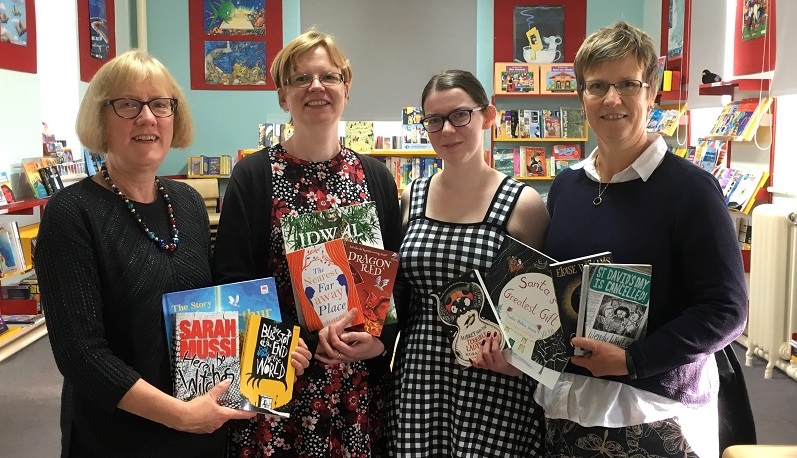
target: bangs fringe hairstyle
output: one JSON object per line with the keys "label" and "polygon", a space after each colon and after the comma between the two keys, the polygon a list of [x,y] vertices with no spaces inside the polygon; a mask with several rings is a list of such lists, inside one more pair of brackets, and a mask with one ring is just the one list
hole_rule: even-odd
{"label": "bangs fringe hairstyle", "polygon": [[578,83],[577,87],[579,98],[583,98],[583,85],[585,81],[585,73],[606,62],[613,62],[633,55],[642,68],[644,81],[650,85],[649,94],[654,97],[659,86],[658,65],[658,55],[651,39],[645,32],[623,21],[619,21],[609,26],[598,30],[586,38],[577,52],[574,63],[574,71]]}
{"label": "bangs fringe hairstyle", "polygon": [[453,69],[449,70],[445,70],[433,76],[424,88],[421,98],[421,106],[423,111],[425,101],[429,94],[434,91],[440,91],[452,89],[461,89],[467,93],[479,107],[486,107],[490,105],[490,101],[482,84],[471,72],[465,70]]}
{"label": "bangs fringe hairstyle", "polygon": [[333,64],[338,68],[340,68],[344,78],[344,83],[350,88],[353,76],[349,61],[343,54],[331,36],[312,27],[291,41],[280,50],[275,57],[270,68],[270,74],[278,90],[284,90],[287,78],[292,75],[298,60],[302,55],[318,46],[324,47],[327,51]]}
{"label": "bangs fringe hairstyle", "polygon": [[194,136],[194,126],[189,105],[185,96],[176,81],[161,62],[141,50],[132,50],[119,55],[102,66],[92,79],[80,105],[76,123],[76,130],[81,143],[87,148],[95,152],[107,153],[107,131],[104,111],[106,102],[134,89],[143,82],[147,82],[158,88],[165,86],[166,96],[176,98],[178,102],[174,115],[172,148],[185,148],[192,143]]}

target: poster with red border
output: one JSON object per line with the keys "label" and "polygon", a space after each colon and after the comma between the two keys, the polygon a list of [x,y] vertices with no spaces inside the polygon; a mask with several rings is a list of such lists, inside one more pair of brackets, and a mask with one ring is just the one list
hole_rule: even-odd
{"label": "poster with red border", "polygon": [[189,0],[189,24],[191,88],[205,90],[275,90],[276,86],[268,73],[274,57],[282,48],[282,0],[239,0],[234,3],[229,0]]}
{"label": "poster with red border", "polygon": [[80,81],[89,82],[99,69],[103,65],[116,56],[115,17],[115,8],[113,0],[77,0],[78,38],[80,73]]}
{"label": "poster with red border", "polygon": [[515,60],[514,56],[515,6],[564,6],[564,36],[562,42],[564,46],[562,62],[573,62],[577,51],[586,36],[586,26],[587,0],[501,0],[494,3],[494,49],[493,56],[494,62],[511,62]]}
{"label": "poster with red border", "polygon": [[[739,76],[754,74],[771,71],[775,69],[776,53],[776,0],[737,0],[734,34],[733,74]],[[745,41],[744,37],[745,23],[744,12],[754,10],[756,15],[760,15],[759,22],[764,23],[763,29],[764,33],[759,33],[757,37]],[[745,3],[752,3],[758,5],[758,8],[745,8]]]}
{"label": "poster with red border", "polygon": [[0,57],[0,68],[16,71],[31,73],[37,73],[37,44],[36,35],[35,0],[0,0],[0,14],[6,15],[0,26]]}

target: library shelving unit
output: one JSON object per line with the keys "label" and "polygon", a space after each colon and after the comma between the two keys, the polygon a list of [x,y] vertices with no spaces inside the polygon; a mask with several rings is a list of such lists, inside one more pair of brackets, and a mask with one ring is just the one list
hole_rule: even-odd
{"label": "library shelving unit", "polygon": [[[8,324],[9,330],[0,335],[0,361],[4,360],[47,334],[47,330],[44,319],[34,324],[26,325],[20,325]],[[5,218],[12,218],[16,215],[32,215],[35,208],[43,209],[49,199],[31,199],[22,199],[8,204],[0,205],[0,214]],[[10,285],[17,284],[25,278],[33,274],[34,270],[29,270],[23,273],[0,278],[0,285]],[[2,308],[2,302],[0,298],[0,308]]]}
{"label": "library shelving unit", "polygon": [[[367,153],[362,153],[373,157],[386,159],[387,158],[402,158],[406,159],[419,158],[439,158],[433,149],[374,149]],[[403,192],[403,188],[399,184],[399,180],[397,176],[397,185],[399,196]],[[391,170],[391,173],[397,174],[398,172]]]}
{"label": "library shelving unit", "polygon": [[[776,98],[771,104],[767,113],[762,116],[756,130],[755,138],[751,141],[745,141],[723,138],[727,143],[726,167],[736,167],[748,170],[766,171],[768,175],[767,181],[771,184],[773,180],[775,124],[776,114]],[[760,98],[764,93],[768,94],[770,81],[766,79],[750,78],[739,79],[701,85],[698,92],[702,96],[731,96],[731,100],[740,100],[746,98]],[[756,203],[768,203],[772,201],[772,197],[767,188],[767,182],[763,182],[753,197]],[[745,247],[742,251],[745,271],[749,273],[750,265],[750,249]],[[735,220],[742,218],[749,224],[751,211],[743,212],[731,210]]]}
{"label": "library shelving unit", "polygon": [[[506,92],[501,73],[518,66],[523,67],[528,64],[495,63],[494,90],[493,103],[498,111],[498,118],[492,132],[491,139],[491,154],[497,149],[525,146],[545,147],[546,153],[546,176],[514,176],[515,179],[527,182],[537,190],[544,193],[555,177],[550,175],[550,161],[553,145],[560,144],[576,144],[581,149],[580,158],[584,158],[589,132],[589,126],[584,118],[583,122],[583,137],[546,137],[516,138],[498,134],[502,131],[500,126],[505,120],[501,119],[501,112],[507,110],[542,110],[557,111],[561,113],[563,108],[581,109],[576,91],[569,92],[540,92],[539,87],[534,90],[527,92]],[[544,78],[540,75],[541,71],[530,65],[527,71],[533,73],[538,86],[542,83]],[[545,120],[541,113],[539,119],[541,132],[545,127]],[[573,64],[553,64],[552,65],[570,66]],[[562,127],[560,120],[560,132]]]}

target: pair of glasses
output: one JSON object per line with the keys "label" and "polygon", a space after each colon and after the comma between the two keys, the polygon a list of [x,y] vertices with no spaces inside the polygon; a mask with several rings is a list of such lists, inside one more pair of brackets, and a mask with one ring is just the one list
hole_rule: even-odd
{"label": "pair of glasses", "polygon": [[172,116],[176,109],[178,102],[176,98],[155,98],[148,101],[142,101],[130,98],[109,99],[104,105],[112,107],[117,116],[126,119],[132,119],[137,117],[142,111],[144,106],[148,106],[150,110],[155,117],[163,118]]}
{"label": "pair of glasses", "polygon": [[617,92],[620,96],[634,96],[638,94],[643,87],[649,87],[649,84],[638,80],[622,80],[615,83],[610,83],[599,80],[588,80],[581,88],[589,95],[597,97],[602,97],[606,95],[611,87],[614,87]]}
{"label": "pair of glasses", "polygon": [[329,72],[319,75],[297,74],[291,76],[286,79],[285,84],[297,88],[305,88],[311,86],[314,80],[318,80],[321,85],[326,86],[336,86],[346,81],[342,73]]}
{"label": "pair of glasses", "polygon": [[454,127],[460,127],[468,125],[471,121],[473,112],[476,111],[482,110],[487,107],[477,107],[470,109],[459,109],[452,112],[445,116],[440,116],[438,115],[426,117],[421,119],[421,123],[428,133],[434,133],[442,130],[446,121],[447,121]]}

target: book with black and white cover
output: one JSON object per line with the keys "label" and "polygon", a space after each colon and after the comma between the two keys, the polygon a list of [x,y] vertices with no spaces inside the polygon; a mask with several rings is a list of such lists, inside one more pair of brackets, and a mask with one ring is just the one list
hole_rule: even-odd
{"label": "book with black and white cover", "polygon": [[494,333],[501,337],[500,348],[504,348],[506,343],[500,323],[494,310],[482,278],[478,270],[472,269],[439,288],[432,296],[436,301],[438,315],[445,326],[445,331],[450,340],[454,357],[457,363],[463,366],[472,366],[471,360],[477,358],[481,352],[482,342],[491,337]]}
{"label": "book with black and white cover", "polygon": [[[652,266],[648,264],[625,264],[600,263],[584,265],[582,277],[582,286],[576,335],[606,342],[625,348],[631,343],[643,337],[646,332],[650,299],[650,293]],[[575,346],[574,355],[586,355],[588,351]]]}
{"label": "book with black and white cover", "polygon": [[569,355],[573,355],[573,348],[569,341],[577,335],[577,329],[578,313],[580,304],[583,268],[588,263],[607,263],[612,262],[612,254],[608,251],[549,264],[549,267],[557,302],[562,330],[562,337]]}
{"label": "book with black and white cover", "polygon": [[504,355],[508,362],[547,387],[553,387],[570,358],[563,340],[559,313],[549,267],[555,260],[535,249],[509,236],[505,236],[500,248],[490,267],[484,272],[483,279],[510,348]]}

